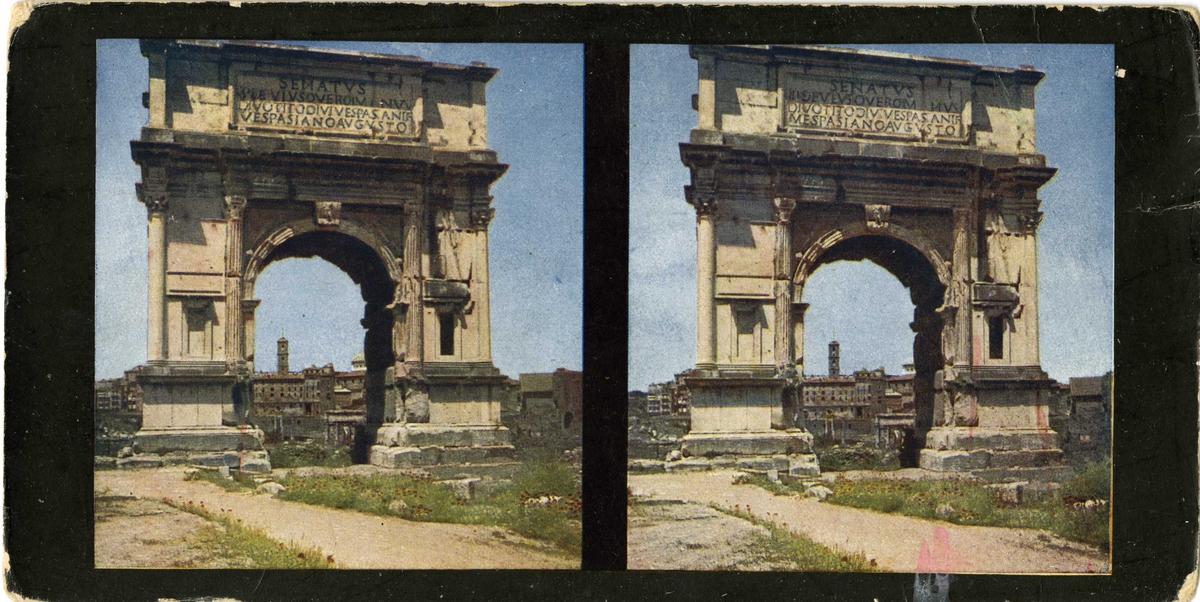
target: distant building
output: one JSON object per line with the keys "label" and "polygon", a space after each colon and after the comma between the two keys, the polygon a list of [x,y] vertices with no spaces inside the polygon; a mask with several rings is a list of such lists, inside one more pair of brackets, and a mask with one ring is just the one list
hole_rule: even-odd
{"label": "distant building", "polygon": [[[359,415],[365,416],[365,369],[339,373],[332,364],[308,367],[298,372],[287,372],[289,351],[287,338],[281,337],[277,344],[278,365],[276,372],[258,372],[252,378],[252,421],[269,435],[285,439],[306,439],[323,437],[332,443],[344,440]],[[359,360],[361,352],[353,359]]]}
{"label": "distant building", "polygon": [[94,382],[94,404],[93,408],[95,412],[139,412],[141,408],[142,390],[136,379],[141,370],[141,366],[125,371],[124,376],[113,379],[105,379]]}
{"label": "distant building", "polygon": [[1097,460],[1111,456],[1112,400],[1112,371],[1102,376],[1070,378],[1069,383],[1070,404],[1066,430],[1067,435],[1062,443],[1062,448],[1066,457],[1081,460]]}
{"label": "distant building", "polygon": [[829,353],[828,362],[829,360],[828,376],[832,377],[836,377],[840,376],[840,344],[835,340],[829,343]]}
{"label": "distant building", "polygon": [[582,442],[581,420],[582,416],[582,372],[560,368],[552,373],[533,373],[521,374],[519,378],[521,403],[518,421],[518,441],[537,446],[553,446],[565,448],[579,447]]}
{"label": "distant building", "polygon": [[[803,377],[799,387],[800,406],[797,421],[817,436],[840,441],[881,441],[881,423],[875,419],[884,415],[882,423],[887,431],[882,439],[891,440],[899,432],[912,427],[913,413],[913,374],[888,375],[882,367],[874,370],[861,369],[849,376],[832,375]],[[831,344],[831,360],[836,356],[834,344]],[[837,368],[831,361],[831,370]]]}

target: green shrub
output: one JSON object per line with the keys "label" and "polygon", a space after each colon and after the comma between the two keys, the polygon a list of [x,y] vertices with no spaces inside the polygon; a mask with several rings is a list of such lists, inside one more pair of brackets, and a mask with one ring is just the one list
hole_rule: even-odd
{"label": "green shrub", "polygon": [[815,451],[822,471],[874,470],[881,471],[899,470],[900,466],[898,453],[893,450],[883,450],[864,445],[854,446],[834,446],[818,447]]}
{"label": "green shrub", "polygon": [[564,551],[578,556],[581,544],[581,503],[575,479],[576,472],[569,465],[531,464],[515,478],[512,484],[471,500],[458,499],[451,491],[427,478],[396,474],[287,476],[279,482],[287,489],[278,496],[282,499],[420,521],[486,525],[504,527],[524,536],[553,543]]}
{"label": "green shrub", "polygon": [[351,462],[349,450],[345,447],[331,446],[327,444],[315,441],[303,443],[290,443],[268,444],[264,446],[270,455],[270,460],[273,468],[291,468],[307,466],[338,467],[350,466]]}
{"label": "green shrub", "polygon": [[[831,486],[835,494],[828,502],[852,507],[946,521],[957,524],[1039,529],[1051,532],[1065,538],[1095,546],[1107,552],[1109,544],[1109,514],[1107,506],[1093,509],[1077,506],[1070,493],[1061,497],[1029,501],[1017,507],[1001,502],[996,493],[975,482],[953,479],[923,481],[882,479],[847,480],[841,479]],[[1089,466],[1063,485],[1063,490],[1089,494],[1083,499],[1105,499],[1091,494],[1107,490],[1108,473]],[[948,504],[954,511],[939,515],[938,508]]]}

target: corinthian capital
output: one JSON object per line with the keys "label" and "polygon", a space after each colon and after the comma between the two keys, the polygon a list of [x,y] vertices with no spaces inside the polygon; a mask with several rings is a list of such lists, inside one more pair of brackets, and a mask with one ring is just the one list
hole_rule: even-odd
{"label": "corinthian capital", "polygon": [[788,198],[780,197],[774,199],[774,216],[777,223],[785,224],[790,222],[796,203],[794,199]]}
{"label": "corinthian capital", "polygon": [[139,201],[146,206],[148,214],[165,213],[168,207],[168,194],[165,187],[153,186],[149,187],[140,182],[136,184],[136,191]]}

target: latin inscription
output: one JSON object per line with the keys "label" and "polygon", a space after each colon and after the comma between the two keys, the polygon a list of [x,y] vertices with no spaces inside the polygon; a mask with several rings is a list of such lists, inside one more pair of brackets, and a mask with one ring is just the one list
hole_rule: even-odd
{"label": "latin inscription", "polygon": [[255,73],[240,75],[236,91],[235,119],[239,126],[321,133],[342,133],[379,138],[388,137],[413,138],[418,135],[413,109],[415,100],[403,87],[403,83],[363,81],[354,79],[300,75],[275,75]]}
{"label": "latin inscription", "polygon": [[966,141],[967,127],[963,116],[965,105],[962,91],[953,91],[948,87],[923,87],[920,79],[911,77],[909,81],[890,81],[850,78],[817,78],[797,75],[784,83],[784,128],[791,130],[813,130],[851,136],[876,136],[923,140],[936,139]]}

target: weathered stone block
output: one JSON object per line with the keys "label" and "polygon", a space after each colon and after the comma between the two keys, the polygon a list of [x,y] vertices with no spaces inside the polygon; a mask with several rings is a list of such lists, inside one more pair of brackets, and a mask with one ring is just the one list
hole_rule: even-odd
{"label": "weathered stone block", "polygon": [[799,429],[786,431],[771,431],[744,433],[690,433],[684,437],[682,447],[684,456],[695,456],[714,457],[728,454],[746,456],[757,456],[786,455],[812,452],[812,435]]}
{"label": "weathered stone block", "polygon": [[689,472],[706,471],[711,470],[711,464],[708,460],[701,458],[688,458],[675,462],[666,463],[664,467],[667,472]]}
{"label": "weathered stone block", "polygon": [[452,480],[438,481],[437,484],[447,488],[458,498],[464,500],[473,500],[477,494],[476,488],[481,479],[477,478],[465,478]]}
{"label": "weathered stone block", "polygon": [[778,456],[769,456],[747,457],[737,459],[736,464],[737,469],[742,470],[750,470],[760,472],[766,472],[772,470],[788,470],[789,466],[788,456]]}
{"label": "weathered stone block", "polygon": [[1061,464],[1063,451],[1055,449],[1049,450],[1037,450],[1003,451],[994,453],[990,467],[1000,468],[1041,467]]}
{"label": "weathered stone block", "polygon": [[405,423],[400,425],[385,425],[377,430],[377,444],[390,446],[413,447],[439,446],[445,447],[497,446],[512,445],[511,431],[504,426],[466,426]]}
{"label": "weathered stone block", "polygon": [[951,471],[962,471],[969,470],[971,466],[971,457],[969,452],[963,451],[921,449],[919,463],[921,468],[940,472]]}
{"label": "weathered stone block", "polygon": [[485,459],[489,460],[498,459],[510,459],[515,458],[516,453],[514,445],[496,445],[494,446],[483,446],[479,448],[485,451]]}
{"label": "weathered stone block", "polygon": [[487,451],[480,447],[452,447],[441,450],[440,462],[447,464],[456,464],[483,461],[487,456]]}
{"label": "weathered stone block", "polygon": [[256,428],[241,429],[230,427],[215,427],[202,429],[144,429],[135,434],[135,447],[137,452],[158,454],[173,451],[190,451],[257,450],[262,448],[263,432]]}
{"label": "weathered stone block", "polygon": [[999,501],[1007,504],[1016,505],[1023,503],[1025,490],[1029,483],[1024,481],[1019,482],[995,484],[985,486],[996,494]]}
{"label": "weathered stone block", "polygon": [[94,456],[94,470],[109,470],[117,468],[117,458],[109,456]]}
{"label": "weathered stone block", "polygon": [[788,475],[794,477],[814,477],[820,475],[820,469],[817,458],[814,454],[797,454],[788,457]]}
{"label": "weathered stone block", "polygon": [[167,453],[162,456],[164,466],[176,466],[188,464],[189,456],[186,452],[177,452],[179,451]]}
{"label": "weathered stone block", "polygon": [[160,455],[152,454],[139,454],[125,458],[121,458],[116,461],[117,468],[124,469],[151,468],[157,468],[163,466],[163,461]]}
{"label": "weathered stone block", "polygon": [[635,459],[628,462],[627,470],[631,473],[660,473],[665,471],[664,462],[655,460]]}
{"label": "weathered stone block", "polygon": [[727,469],[731,469],[736,468],[737,462],[737,458],[734,456],[719,456],[710,460],[711,465],[714,470]]}
{"label": "weathered stone block", "polygon": [[243,462],[241,464],[241,472],[251,472],[251,474],[262,475],[271,471],[271,464],[269,460],[257,458],[248,458]]}
{"label": "weathered stone block", "polygon": [[990,450],[977,449],[968,452],[969,458],[968,462],[971,469],[978,469],[987,468],[990,464],[990,460],[993,454]]}

